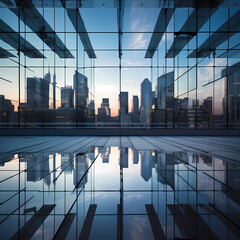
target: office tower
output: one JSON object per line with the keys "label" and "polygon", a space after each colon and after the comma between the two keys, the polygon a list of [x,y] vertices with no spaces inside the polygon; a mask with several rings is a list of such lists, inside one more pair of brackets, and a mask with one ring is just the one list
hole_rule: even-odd
{"label": "office tower", "polygon": [[88,163],[87,156],[85,155],[77,155],[75,158],[75,167],[73,177],[73,184],[78,188],[84,187],[88,180],[88,174],[86,172],[88,168]]}
{"label": "office tower", "polygon": [[228,68],[223,69],[221,73],[221,77],[222,77],[224,82],[223,85],[223,91],[224,97],[223,95],[222,110],[223,118],[225,123],[228,123],[228,127],[236,129],[239,128],[240,120],[240,64],[239,62]]}
{"label": "office tower", "polygon": [[99,122],[105,122],[110,121],[111,115],[111,110],[109,106],[109,98],[103,98],[102,101],[101,106],[102,107],[98,108],[98,116],[97,118]]}
{"label": "office tower", "polygon": [[27,164],[26,172],[27,174],[27,181],[34,182],[40,181],[40,180],[44,179],[44,182],[48,185],[50,185],[51,181],[51,177],[49,163],[49,156],[48,154],[40,153],[33,153],[35,154],[30,154],[24,155],[24,156],[21,160],[22,162],[26,162]]}
{"label": "office tower", "polygon": [[155,109],[155,91],[152,91],[152,109]]}
{"label": "office tower", "polygon": [[92,122],[91,123],[95,122],[95,104],[94,100],[90,100],[90,103],[88,105],[88,122]]}
{"label": "office tower", "polygon": [[152,153],[148,150],[142,150],[141,153],[141,175],[144,180],[147,181],[152,177],[152,163],[150,158],[151,154]]}
{"label": "office tower", "polygon": [[166,123],[166,126],[172,124],[173,122],[173,115],[174,95],[174,71],[170,72],[162,75],[158,77],[155,92],[156,101],[155,110],[155,121],[158,122],[162,123],[164,126]]}
{"label": "office tower", "polygon": [[53,109],[56,109],[56,83],[57,85],[56,80],[56,74],[54,69],[53,82]]}
{"label": "office tower", "polygon": [[128,168],[128,148],[126,147],[121,147],[120,149],[119,147],[120,153],[120,157],[119,161],[120,161],[119,163],[122,168]]}
{"label": "office tower", "polygon": [[71,152],[71,154],[65,154],[67,153],[63,154],[62,152],[61,157],[61,171],[65,172],[66,173],[71,173],[74,169],[74,156]]}
{"label": "office tower", "polygon": [[141,112],[141,121],[145,124],[150,124],[150,115],[152,107],[152,85],[149,79],[145,78],[141,84],[141,108],[140,106]]}
{"label": "office tower", "polygon": [[109,147],[108,147],[104,148],[104,149],[101,153],[102,163],[109,163],[109,157],[111,152],[111,148]]}
{"label": "office tower", "polygon": [[41,93],[43,97],[43,108],[46,109],[44,110],[49,109],[49,89],[51,81],[51,77],[50,70],[47,71],[49,72],[45,74],[43,79],[40,79],[41,83]]}
{"label": "office tower", "polygon": [[35,78],[27,78],[27,104],[28,104],[30,109],[33,110],[37,110],[42,109],[43,105],[41,93],[41,88],[40,81],[38,78],[34,77]]}
{"label": "office tower", "polygon": [[130,117],[128,113],[128,92],[120,92],[119,97],[119,115],[120,121],[121,123],[126,122],[130,122]]}
{"label": "office tower", "polygon": [[139,160],[139,151],[138,151],[134,149],[132,150],[133,152],[133,164],[138,164]]}
{"label": "office tower", "polygon": [[139,100],[138,96],[133,96],[132,108],[132,112],[134,115],[138,115],[139,113]]}
{"label": "office tower", "polygon": [[87,117],[87,113],[88,95],[88,81],[87,77],[77,71],[75,71],[75,73],[73,77],[73,86],[75,97],[75,107],[77,110],[77,121],[81,122],[85,122]]}
{"label": "office tower", "polygon": [[33,110],[49,109],[49,87],[51,80],[51,76],[49,72],[46,74],[45,74],[44,78],[39,78],[35,77],[31,78],[27,78],[27,102],[30,108]]}
{"label": "office tower", "polygon": [[72,86],[66,86],[61,88],[61,107],[64,108],[73,108],[74,106],[74,89],[73,91]]}
{"label": "office tower", "polygon": [[75,97],[75,108],[82,108],[86,109],[87,108],[88,98],[88,81],[87,77],[80,73],[76,71],[73,77],[73,86]]}
{"label": "office tower", "polygon": [[131,118],[132,122],[139,122],[140,120],[139,104],[139,100],[138,96],[133,96],[132,103],[132,107]]}
{"label": "office tower", "polygon": [[4,95],[0,95],[0,123],[2,122],[6,123],[7,122],[11,122],[13,119],[14,111],[14,107],[11,101],[7,99],[6,100]]}

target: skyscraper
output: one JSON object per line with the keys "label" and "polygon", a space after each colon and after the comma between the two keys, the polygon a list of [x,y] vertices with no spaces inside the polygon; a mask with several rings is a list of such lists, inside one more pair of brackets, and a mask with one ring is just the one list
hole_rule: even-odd
{"label": "skyscraper", "polygon": [[75,71],[75,73],[73,77],[73,86],[75,97],[75,108],[77,108],[77,113],[78,117],[77,121],[81,122],[85,122],[86,121],[87,113],[88,95],[88,81],[87,77],[77,71]]}
{"label": "skyscraper", "polygon": [[53,109],[56,109],[56,83],[57,85],[56,80],[56,74],[54,69],[53,82]]}
{"label": "skyscraper", "polygon": [[133,96],[132,105],[132,122],[138,122],[139,120],[139,100],[138,96]]}
{"label": "skyscraper", "polygon": [[143,179],[147,182],[152,176],[152,163],[150,158],[151,156],[151,152],[148,150],[142,150],[141,153],[141,175]]}
{"label": "skyscraper", "polygon": [[0,95],[0,121],[1,123],[6,122],[4,123],[9,122],[11,122],[13,120],[14,108],[14,107],[11,101],[7,99],[6,100],[4,95]]}
{"label": "skyscraper", "polygon": [[43,99],[43,108],[46,109],[44,110],[49,109],[49,89],[51,81],[51,77],[50,70],[47,71],[49,72],[44,75],[44,79],[40,79],[41,83],[41,92]]}
{"label": "skyscraper", "polygon": [[173,123],[173,119],[174,91],[174,71],[170,72],[162,75],[158,77],[157,81],[157,85],[155,90],[156,102],[155,111],[156,117],[156,121],[161,123],[164,124]]}
{"label": "skyscraper", "polygon": [[86,173],[88,168],[88,163],[87,156],[85,155],[79,155],[75,157],[75,162],[74,166],[75,166],[73,174],[73,183],[75,186],[75,187],[79,188],[84,187],[88,180],[88,173]]}
{"label": "skyscraper", "polygon": [[42,100],[41,93],[40,80],[38,78],[34,77],[35,78],[27,78],[27,102],[30,108],[30,109],[34,110],[38,110],[42,108],[43,105]]}
{"label": "skyscraper", "polygon": [[88,105],[88,122],[95,122],[95,104],[94,100],[90,100],[89,104]]}
{"label": "skyscraper", "polygon": [[105,122],[110,120],[111,114],[111,110],[109,106],[109,98],[103,98],[102,101],[101,106],[102,107],[98,108],[98,117],[97,117],[99,122]]}
{"label": "skyscraper", "polygon": [[50,73],[47,73],[44,77],[44,79],[35,77],[31,78],[27,78],[27,102],[29,106],[32,110],[49,109],[49,93],[50,77],[51,79]]}
{"label": "skyscraper", "polygon": [[119,97],[119,116],[121,124],[123,122],[130,122],[128,111],[128,92],[120,92]]}
{"label": "skyscraper", "polygon": [[133,96],[132,110],[132,114],[133,113],[136,115],[138,115],[139,111],[139,100],[138,96]]}
{"label": "skyscraper", "polygon": [[143,123],[151,124],[150,123],[150,116],[152,105],[152,85],[149,79],[145,78],[141,84],[141,119]]}
{"label": "skyscraper", "polygon": [[72,86],[66,86],[61,88],[61,107],[64,108],[74,108],[74,89],[73,91]]}
{"label": "skyscraper", "polygon": [[73,86],[75,97],[75,108],[82,108],[86,109],[87,108],[88,98],[88,78],[82,74],[77,71],[75,71],[75,73],[73,77]]}

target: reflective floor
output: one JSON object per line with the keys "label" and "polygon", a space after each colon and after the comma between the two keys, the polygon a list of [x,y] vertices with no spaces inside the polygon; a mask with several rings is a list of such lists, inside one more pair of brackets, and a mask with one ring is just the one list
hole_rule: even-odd
{"label": "reflective floor", "polygon": [[239,138],[186,138],[116,137],[108,138],[78,137],[66,138],[35,137],[15,138],[1,137],[0,142],[1,149],[0,160],[0,227],[1,239],[131,239],[240,239],[240,164],[238,144]]}

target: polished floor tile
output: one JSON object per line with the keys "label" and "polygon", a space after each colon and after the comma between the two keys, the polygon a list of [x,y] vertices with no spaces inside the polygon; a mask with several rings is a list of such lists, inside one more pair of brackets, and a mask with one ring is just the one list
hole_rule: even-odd
{"label": "polished floor tile", "polygon": [[240,239],[240,179],[239,138],[203,137],[75,137],[25,137],[13,138],[15,143],[11,145],[11,138],[2,137],[0,147],[0,225],[1,239],[135,239]]}

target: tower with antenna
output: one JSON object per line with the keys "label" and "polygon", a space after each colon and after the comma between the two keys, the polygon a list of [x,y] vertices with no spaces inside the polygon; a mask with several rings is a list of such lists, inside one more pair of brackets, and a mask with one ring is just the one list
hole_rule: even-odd
{"label": "tower with antenna", "polygon": [[53,81],[53,109],[56,109],[56,83],[57,85],[56,80],[56,75],[55,70],[54,68]]}

